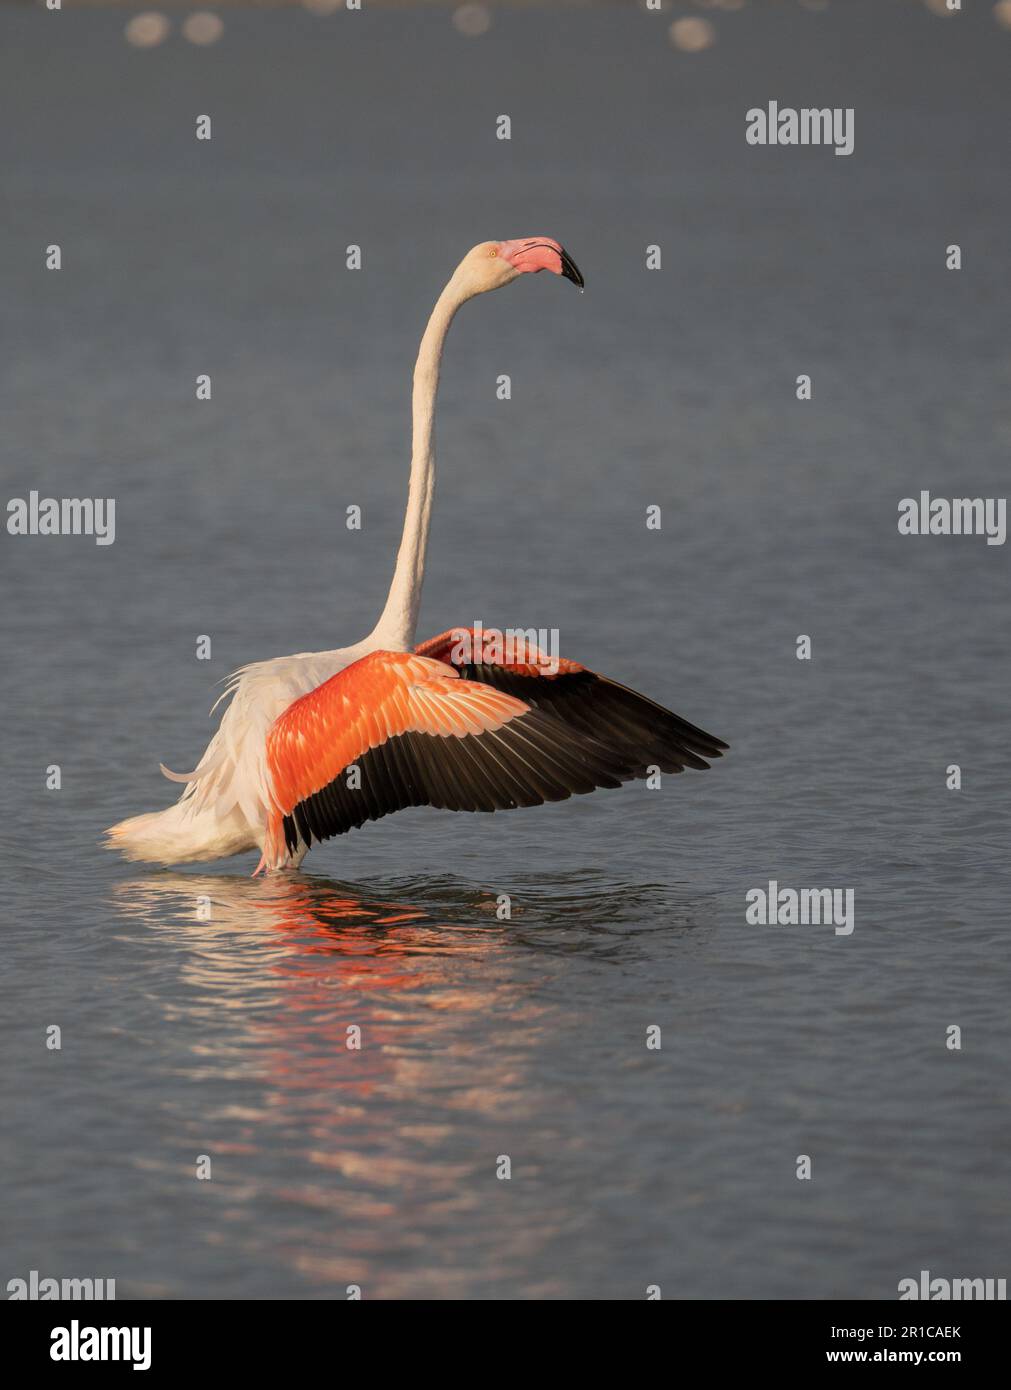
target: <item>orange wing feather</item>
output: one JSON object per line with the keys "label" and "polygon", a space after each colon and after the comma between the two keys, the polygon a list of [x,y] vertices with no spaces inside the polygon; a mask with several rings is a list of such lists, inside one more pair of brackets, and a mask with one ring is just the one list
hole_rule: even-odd
{"label": "orange wing feather", "polygon": [[396,736],[414,733],[456,738],[495,731],[530,708],[524,701],[481,684],[462,680],[454,669],[441,662],[412,654],[380,651],[360,659],[288,707],[273,725],[267,739],[267,761],[272,783],[274,811],[267,834],[276,851],[281,822],[301,802],[329,784],[360,757]]}
{"label": "orange wing feather", "polygon": [[703,757],[719,757],[726,745],[646,698],[571,661],[552,663],[531,643],[512,645],[506,661],[492,659],[497,647],[461,629],[451,629],[410,654],[380,651],[363,658],[289,706],[269,731],[266,752],[272,800],[263,859],[271,868],[282,864],[299,849],[404,808],[425,805],[460,811],[495,811],[559,800],[644,776],[653,764],[665,772],[709,766]]}
{"label": "orange wing feather", "polygon": [[457,666],[476,664],[497,665],[517,675],[548,679],[585,670],[579,663],[561,658],[555,663],[543,652],[520,633],[508,643],[502,641],[502,633],[495,629],[484,629],[479,638],[471,628],[452,628],[418,645],[415,649],[416,654]]}

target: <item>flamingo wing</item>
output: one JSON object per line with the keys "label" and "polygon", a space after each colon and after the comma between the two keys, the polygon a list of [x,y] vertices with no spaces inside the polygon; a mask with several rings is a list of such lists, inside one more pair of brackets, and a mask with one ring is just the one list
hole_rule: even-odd
{"label": "flamingo wing", "polygon": [[508,643],[501,640],[501,633],[487,628],[480,636],[471,629],[455,628],[417,646],[416,653],[452,665],[466,680],[479,682],[520,699],[555,718],[577,736],[591,739],[612,750],[640,778],[651,765],[673,774],[688,768],[708,769],[707,759],[720,757],[729,745],[642,695],[570,660],[552,661],[534,645],[520,635]]}
{"label": "flamingo wing", "polygon": [[407,807],[425,804],[451,810],[487,812],[560,800],[601,787],[615,787],[634,774],[626,758],[524,699],[474,679],[463,679],[451,665],[411,653],[379,651],[360,659],[289,706],[274,723],[266,738],[272,804],[263,858],[275,867],[298,849]]}

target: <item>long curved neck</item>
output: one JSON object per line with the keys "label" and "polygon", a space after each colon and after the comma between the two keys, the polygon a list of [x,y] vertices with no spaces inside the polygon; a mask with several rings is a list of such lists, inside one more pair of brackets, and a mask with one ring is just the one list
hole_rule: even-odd
{"label": "long curved neck", "polygon": [[392,650],[410,650],[414,643],[420,604],[435,482],[435,441],[434,418],[443,346],[455,313],[472,294],[460,286],[455,274],[436,302],[421,341],[414,371],[412,403],[412,456],[407,509],[393,579],[383,612],[371,636]]}

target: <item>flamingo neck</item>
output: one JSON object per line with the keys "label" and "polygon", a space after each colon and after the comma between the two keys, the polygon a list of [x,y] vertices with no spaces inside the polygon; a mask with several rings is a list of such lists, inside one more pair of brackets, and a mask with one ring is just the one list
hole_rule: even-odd
{"label": "flamingo neck", "polygon": [[419,612],[435,482],[435,409],[443,347],[455,313],[473,292],[461,287],[455,274],[436,302],[421,341],[414,371],[412,402],[412,454],[407,509],[393,579],[383,612],[370,637],[392,651],[413,649]]}

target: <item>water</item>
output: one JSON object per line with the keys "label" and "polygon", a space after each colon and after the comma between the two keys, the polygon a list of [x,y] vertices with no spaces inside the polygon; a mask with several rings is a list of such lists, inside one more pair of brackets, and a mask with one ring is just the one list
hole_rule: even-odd
{"label": "water", "polygon": [[[661,19],[632,11],[499,13],[484,39],[462,39],[442,11],[332,16],[228,10],[220,44],[130,51],[119,12],[3,12],[3,86],[10,107],[3,254],[5,495],[116,496],[117,540],[4,538],[4,805],[3,1274],[116,1277],[119,1297],[366,1297],[639,1298],[655,1283],[670,1297],[892,1297],[904,1275],[1005,1276],[1008,998],[1007,551],[976,538],[901,539],[895,527],[899,498],[1006,493],[1009,357],[1002,283],[1009,198],[998,143],[1007,115],[1007,41],[984,11],[941,22],[914,5],[848,4],[815,15],[784,6],[716,16],[720,42],[705,55],[674,54]],[[464,621],[558,627],[563,651],[654,696],[733,745],[714,770],[494,819],[411,810],[314,851],[299,878],[251,882],[253,859],[177,873],[117,863],[96,847],[105,824],[172,799],[156,763],[187,768],[205,745],[216,682],[245,660],[353,642],[375,621],[391,568],[406,487],[406,383],[423,318],[455,260],[476,240],[543,232],[562,238],[587,276],[587,294],[542,275],[465,308],[452,332],[440,412],[440,474],[421,635]],[[856,107],[856,154],[747,148],[744,109],[767,100]],[[744,893],[768,882],[855,890],[856,931],[746,925]],[[45,273],[41,247],[62,244],[64,270]],[[195,114],[214,117],[210,146],[192,139]],[[491,138],[500,111],[514,115],[510,145]],[[949,241],[965,248],[961,274],[942,268]],[[348,243],[364,246],[364,272],[343,269]],[[652,242],[663,245],[662,273],[640,268]],[[799,372],[814,377],[811,403],[793,398]],[[193,400],[200,372],[212,374],[213,401]],[[663,531],[644,530],[648,504],[663,506]],[[797,635],[812,636],[813,661],[794,659]],[[365,511],[360,534],[343,525],[349,504]],[[962,792],[945,790],[948,764],[962,766]],[[212,661],[194,659],[199,634],[212,636]]]}

